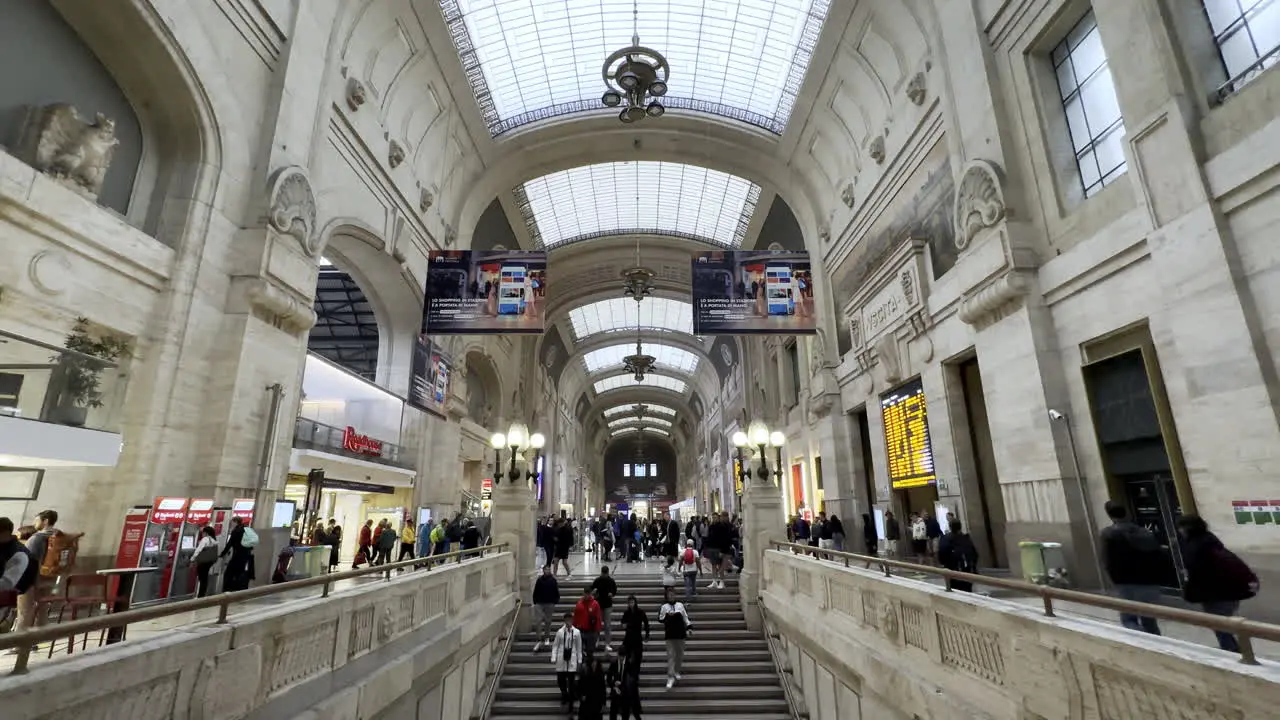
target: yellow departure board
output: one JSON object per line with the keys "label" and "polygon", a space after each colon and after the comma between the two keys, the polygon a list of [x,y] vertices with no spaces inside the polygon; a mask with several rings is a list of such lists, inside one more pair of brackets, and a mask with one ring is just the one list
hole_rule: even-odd
{"label": "yellow departure board", "polygon": [[888,460],[888,473],[894,490],[924,486],[935,483],[936,476],[928,426],[928,417],[925,397],[921,383],[917,380],[892,392],[882,398],[882,412]]}

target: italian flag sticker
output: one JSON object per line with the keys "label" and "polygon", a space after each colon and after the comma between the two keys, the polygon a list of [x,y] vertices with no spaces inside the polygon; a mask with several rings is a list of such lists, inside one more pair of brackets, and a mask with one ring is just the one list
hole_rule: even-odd
{"label": "italian flag sticker", "polygon": [[1233,512],[1237,526],[1238,525],[1252,524],[1253,518],[1250,512],[1248,501],[1232,501]]}

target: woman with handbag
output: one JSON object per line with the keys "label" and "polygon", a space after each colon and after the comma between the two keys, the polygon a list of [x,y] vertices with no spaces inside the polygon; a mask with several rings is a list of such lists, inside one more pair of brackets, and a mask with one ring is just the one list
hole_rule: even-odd
{"label": "woman with handbag", "polygon": [[193,561],[196,567],[197,587],[197,597],[206,597],[209,589],[209,578],[211,569],[218,559],[218,550],[216,536],[212,526],[206,526],[201,529],[200,538],[194,550]]}

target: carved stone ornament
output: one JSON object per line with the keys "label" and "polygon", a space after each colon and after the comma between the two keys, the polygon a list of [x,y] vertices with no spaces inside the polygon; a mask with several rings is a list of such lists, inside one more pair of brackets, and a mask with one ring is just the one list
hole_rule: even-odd
{"label": "carved stone ornament", "polygon": [[826,223],[822,223],[818,229],[818,234],[821,241],[828,244],[832,238],[830,227]]}
{"label": "carved stone ornament", "polygon": [[979,232],[995,226],[1007,216],[1007,210],[1001,186],[1000,170],[993,164],[984,160],[972,160],[965,167],[956,194],[954,204],[954,219],[955,243],[958,249],[964,250]]}
{"label": "carved stone ornament", "polygon": [[435,193],[429,188],[422,188],[420,194],[420,204],[419,202],[420,211],[425,214],[435,204]]}
{"label": "carved stone ornament", "polygon": [[392,638],[395,632],[395,620],[390,606],[384,607],[378,623],[378,639],[380,644],[384,644]]}
{"label": "carved stone ornament", "polygon": [[267,280],[258,278],[253,280],[247,290],[248,299],[252,307],[273,319],[285,331],[297,335],[309,331],[315,324],[317,317],[310,303],[305,303]]}
{"label": "carved stone ornament", "polygon": [[851,182],[847,182],[841,192],[841,201],[847,208],[852,209],[855,203],[854,184]]}
{"label": "carved stone ornament", "polygon": [[915,302],[914,286],[914,278],[910,270],[905,269],[901,272],[900,279],[901,285],[903,292],[904,299],[909,306]]}
{"label": "carved stone ornament", "polygon": [[404,265],[407,260],[405,253],[398,246],[391,251],[392,258],[400,265]]}
{"label": "carved stone ornament", "polygon": [[451,247],[455,245],[457,241],[457,230],[450,225],[446,225],[443,237],[443,242],[446,247]]}
{"label": "carved stone ornament", "polygon": [[299,166],[289,166],[277,170],[270,184],[268,223],[275,231],[295,238],[307,254],[318,258],[322,249],[320,239],[315,231],[317,214],[317,207],[314,193],[305,171]]}
{"label": "carved stone ornament", "polygon": [[389,150],[388,161],[391,168],[397,168],[403,163],[406,157],[406,149],[399,141],[391,140]]}
{"label": "carved stone ornament", "polygon": [[869,149],[870,156],[877,165],[883,164],[886,156],[885,140],[883,135],[879,135],[871,141]]}
{"label": "carved stone ornament", "polygon": [[73,266],[67,256],[59,252],[48,250],[42,250],[33,256],[28,265],[28,277],[37,290],[47,295],[54,296],[63,294],[69,287],[74,274]]}
{"label": "carved stone ornament", "polygon": [[119,141],[115,135],[115,121],[97,112],[92,123],[84,119],[73,106],[63,102],[29,110],[20,143],[20,155],[38,171],[56,179],[88,199],[96,201]]}
{"label": "carved stone ornament", "polygon": [[812,340],[811,349],[811,376],[816,377],[826,366],[826,345],[825,334],[822,329],[818,329]]}
{"label": "carved stone ornament", "polygon": [[862,345],[860,319],[856,317],[849,320],[849,325],[851,345],[854,347],[858,347]]}
{"label": "carved stone ornament", "polygon": [[925,76],[923,72],[918,72],[909,82],[906,88],[906,94],[912,103],[917,106],[921,106],[924,102],[927,96]]}
{"label": "carved stone ornament", "polygon": [[897,382],[903,378],[903,371],[898,340],[893,332],[888,332],[875,341],[875,352],[884,377],[885,382],[891,385]]}
{"label": "carved stone ornament", "polygon": [[898,616],[894,606],[891,602],[887,602],[880,607],[880,628],[888,638],[897,640],[900,630],[900,626]]}
{"label": "carved stone ornament", "polygon": [[349,108],[353,112],[358,110],[367,100],[367,93],[365,85],[357,78],[353,77],[348,80],[346,88],[346,101]]}
{"label": "carved stone ornament", "polygon": [[1030,284],[1022,272],[1010,271],[973,293],[963,298],[957,314],[963,322],[972,325],[981,324],[998,315],[1007,308],[1021,301],[1028,291]]}

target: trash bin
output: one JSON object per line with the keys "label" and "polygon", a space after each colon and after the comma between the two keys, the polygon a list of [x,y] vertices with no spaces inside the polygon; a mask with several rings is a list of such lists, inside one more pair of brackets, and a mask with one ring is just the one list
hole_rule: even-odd
{"label": "trash bin", "polygon": [[1064,587],[1069,586],[1069,577],[1061,544],[1053,542],[1021,541],[1019,547],[1024,580],[1036,584]]}

